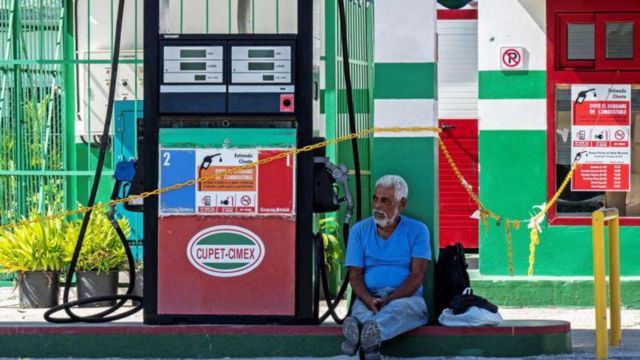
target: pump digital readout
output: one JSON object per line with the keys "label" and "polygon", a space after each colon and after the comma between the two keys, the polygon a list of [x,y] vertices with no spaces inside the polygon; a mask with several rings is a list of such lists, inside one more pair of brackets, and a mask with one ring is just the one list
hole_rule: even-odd
{"label": "pump digital readout", "polygon": [[207,50],[205,49],[181,49],[180,52],[180,58],[206,58],[207,56]]}
{"label": "pump digital readout", "polygon": [[274,71],[275,69],[275,64],[272,62],[268,63],[264,62],[249,62],[248,65],[248,70],[251,71]]}
{"label": "pump digital readout", "polygon": [[164,46],[163,73],[163,82],[166,84],[180,84],[202,83],[219,84],[223,83],[223,74],[224,70],[223,65],[223,46],[203,46],[199,47],[191,46]]}
{"label": "pump digital readout", "polygon": [[232,64],[231,79],[231,84],[288,84],[292,83],[292,48],[288,46],[232,46],[231,51],[231,60]]}
{"label": "pump digital readout", "polygon": [[193,113],[210,114],[276,114],[289,115],[295,112],[295,41],[286,37],[275,39],[263,39],[259,40],[233,36],[226,40],[216,38],[206,39],[189,35],[182,39],[174,35],[166,36],[161,46],[162,77],[160,91],[160,104],[162,112],[168,114],[181,114],[188,110]]}
{"label": "pump digital readout", "polygon": [[206,71],[207,67],[207,63],[203,62],[181,62],[180,65],[180,70],[183,71]]}
{"label": "pump digital readout", "polygon": [[251,58],[274,58],[275,56],[275,50],[265,50],[249,49],[248,52],[248,57]]}

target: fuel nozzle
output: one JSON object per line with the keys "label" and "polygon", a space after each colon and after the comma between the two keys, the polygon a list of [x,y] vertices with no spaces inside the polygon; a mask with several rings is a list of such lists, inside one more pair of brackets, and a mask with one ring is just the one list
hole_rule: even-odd
{"label": "fuel nozzle", "polygon": [[215,157],[219,157],[219,162],[222,162],[221,153],[216,153],[216,154],[205,156],[200,166],[201,169],[208,169],[211,164],[212,164],[213,160]]}
{"label": "fuel nozzle", "polygon": [[593,92],[595,97],[596,96],[597,96],[595,91],[597,90],[595,88],[591,88],[591,89],[580,91],[577,96],[576,101],[577,104],[582,104],[586,99],[587,95],[589,92]]}
{"label": "fuel nozzle", "polygon": [[[200,167],[198,171],[199,179],[202,175],[201,173],[203,169],[204,170],[208,169],[213,162],[213,158],[219,157],[219,162],[223,162],[221,155],[221,153],[216,153],[216,154],[205,156],[202,161],[200,165]],[[198,181],[198,190],[201,190],[201,185],[202,185],[200,181]]]}

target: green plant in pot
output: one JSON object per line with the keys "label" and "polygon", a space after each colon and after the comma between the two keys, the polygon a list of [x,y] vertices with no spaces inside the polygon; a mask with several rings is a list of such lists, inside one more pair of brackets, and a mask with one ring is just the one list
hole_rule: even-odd
{"label": "green plant in pot", "polygon": [[333,217],[330,217],[319,220],[319,229],[322,236],[323,244],[325,255],[325,265],[327,269],[329,277],[329,285],[331,296],[335,296],[340,278],[340,270],[344,260],[343,252],[340,243],[342,237],[340,231],[340,226]]}
{"label": "green plant in pot", "polygon": [[[125,268],[127,260],[124,248],[116,232],[105,213],[100,210],[94,210],[88,225],[76,267],[76,283],[78,298],[80,300],[92,297],[117,295],[118,273]],[[79,219],[70,223],[66,230],[67,245],[66,258],[69,262],[72,257],[83,220]],[[117,221],[127,237],[130,232],[130,226],[125,217]],[[112,306],[116,301],[104,301],[81,305],[83,307]]]}
{"label": "green plant in pot", "polygon": [[21,307],[32,308],[47,308],[58,305],[60,272],[64,270],[68,264],[65,257],[65,225],[61,218],[44,222],[35,222],[30,224],[18,226],[0,234],[0,272],[14,272],[18,274],[17,285],[19,292],[19,303]]}

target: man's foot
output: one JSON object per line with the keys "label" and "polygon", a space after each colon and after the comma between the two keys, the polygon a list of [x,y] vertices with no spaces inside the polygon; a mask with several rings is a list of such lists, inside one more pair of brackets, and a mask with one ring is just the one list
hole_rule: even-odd
{"label": "man's foot", "polygon": [[361,348],[364,354],[365,360],[378,360],[382,359],[380,352],[381,345],[382,339],[381,341],[380,329],[375,321],[370,320],[364,323],[361,331],[360,338]]}
{"label": "man's foot", "polygon": [[358,350],[360,339],[360,323],[356,318],[352,317],[348,317],[344,320],[342,329],[343,335],[345,339],[341,346],[341,349],[344,354],[350,356],[354,356]]}

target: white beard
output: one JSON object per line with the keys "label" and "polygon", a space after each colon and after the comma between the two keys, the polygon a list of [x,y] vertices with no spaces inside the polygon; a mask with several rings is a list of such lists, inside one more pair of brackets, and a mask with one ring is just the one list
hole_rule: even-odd
{"label": "white beard", "polygon": [[[398,211],[397,207],[394,211],[393,215],[390,217],[388,217],[385,212],[373,210],[373,215],[375,223],[379,226],[383,228],[387,227],[391,225],[397,220],[398,215]],[[379,215],[381,217],[379,217],[375,215]]]}

